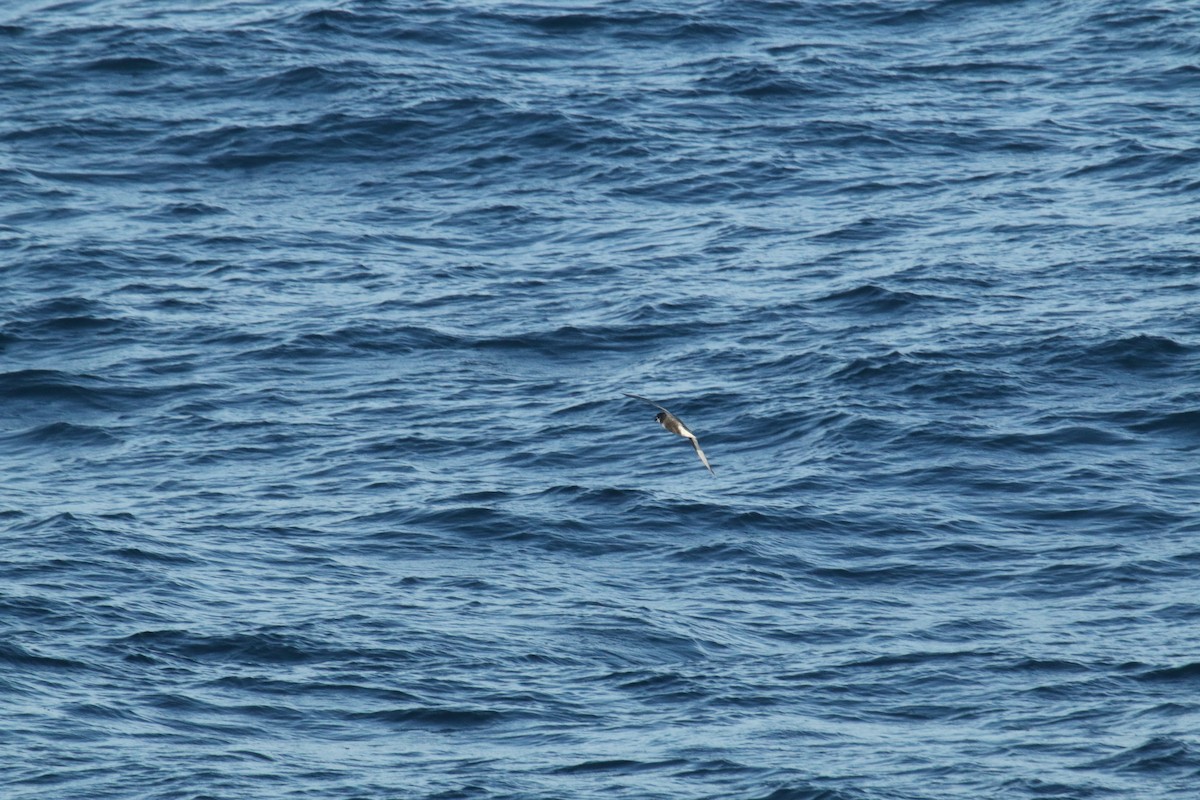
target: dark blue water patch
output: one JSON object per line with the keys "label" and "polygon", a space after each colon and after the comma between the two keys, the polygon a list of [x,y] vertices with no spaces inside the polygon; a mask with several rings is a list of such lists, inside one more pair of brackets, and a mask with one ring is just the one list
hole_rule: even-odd
{"label": "dark blue water patch", "polygon": [[113,447],[122,443],[122,438],[108,430],[105,426],[72,424],[67,422],[54,422],[33,427],[0,437],[12,447],[25,447],[31,449],[39,449],[47,447],[62,447],[66,448],[81,447]]}
{"label": "dark blue water patch", "polygon": [[1063,176],[1069,178],[1096,176],[1116,182],[1148,183],[1159,186],[1161,179],[1177,174],[1182,170],[1189,170],[1200,162],[1200,148],[1155,151],[1138,144],[1131,144],[1126,149],[1138,151],[1127,155],[1123,154],[1114,157],[1107,154],[1103,161],[1072,170]]}
{"label": "dark blue water patch", "polygon": [[94,386],[97,381],[53,370],[22,370],[0,374],[0,381],[4,385],[3,403],[10,418],[34,411],[43,411],[47,405],[56,403],[67,406],[78,406],[100,410],[112,408],[103,392],[82,385],[89,382]]}
{"label": "dark blue water patch", "polygon": [[1107,797],[1111,795],[1111,790],[1085,782],[1073,783],[1035,778],[1007,780],[1001,784],[1004,791],[1011,793],[1015,797],[1027,797],[1039,800],[1087,800],[1098,797]]}
{"label": "dark blue water patch", "polygon": [[65,530],[72,533],[85,533],[95,529],[88,521],[86,516],[63,511],[42,517],[34,517],[26,514],[24,520],[10,529],[25,534],[44,531],[51,532],[58,530]]}
{"label": "dark blue water patch", "polygon": [[988,574],[987,570],[966,566],[955,568],[944,566],[930,566],[914,561],[894,561],[890,563],[872,563],[859,566],[814,568],[811,572],[812,578],[828,586],[905,586],[910,587],[933,586],[945,581],[968,581],[978,579]]}
{"label": "dark blue water patch", "polygon": [[6,215],[2,219],[5,224],[16,226],[50,223],[66,224],[72,219],[84,216],[88,213],[80,208],[69,206],[54,206],[25,210]]}
{"label": "dark blue water patch", "polygon": [[822,787],[818,784],[805,782],[778,781],[784,785],[764,793],[748,795],[749,800],[904,800],[902,795],[890,796],[886,794],[878,795],[870,792]]}
{"label": "dark blue water patch", "polygon": [[809,238],[819,242],[852,243],[874,242],[890,239],[904,232],[910,226],[910,221],[897,217],[884,218],[863,217],[853,222],[814,235]]}
{"label": "dark blue water patch", "polygon": [[42,655],[15,644],[7,643],[0,643],[0,663],[5,663],[11,667],[26,670],[34,669],[39,670],[74,670],[85,669],[88,665],[74,660]]}
{"label": "dark blue water patch", "polygon": [[[577,611],[592,611],[586,617],[565,626],[562,634],[572,642],[572,648],[591,663],[605,665],[615,670],[636,666],[651,666],[663,663],[679,664],[703,661],[711,653],[724,652],[727,648],[722,642],[705,638],[690,631],[680,631],[667,624],[658,624],[637,611],[609,610],[602,604],[586,604]],[[653,690],[649,694],[671,703],[687,704],[698,699],[698,689],[688,689],[681,695],[670,689],[664,696]]]}
{"label": "dark blue water patch", "polygon": [[[1005,51],[999,53],[985,48],[978,51],[969,51],[968,59],[954,62],[936,61],[906,64],[900,68],[899,73],[915,76],[944,76],[948,78],[966,77],[972,80],[992,78],[1009,87],[1024,82],[1035,81],[1040,77],[1053,74],[1045,65],[1036,62],[1002,58]],[[1013,132],[1018,140],[1022,134],[1040,138],[1038,128],[996,128],[991,130],[998,134]],[[1043,141],[1048,144],[1052,141],[1047,135]],[[1004,135],[995,137],[1004,140]]]}
{"label": "dark blue water patch", "polygon": [[1003,402],[1014,402],[1027,391],[1019,375],[1002,368],[959,368],[933,367],[917,363],[910,372],[907,386],[897,387],[917,397],[927,397],[932,401],[945,406],[976,407],[982,405],[994,407]]}
{"label": "dark blue water patch", "polygon": [[610,192],[614,197],[652,200],[656,202],[689,205],[694,204],[697,197],[719,197],[748,191],[746,182],[739,175],[702,173],[698,174],[693,171],[683,171],[667,173],[661,177],[662,173],[652,172],[648,179],[646,172],[639,169],[631,172],[632,181],[621,180]]}
{"label": "dark blue water patch", "polygon": [[650,328],[634,324],[618,326],[563,326],[552,329],[533,329],[519,335],[492,337],[478,337],[474,339],[474,347],[486,350],[515,351],[532,351],[549,358],[571,360],[592,357],[597,353],[623,351],[654,346],[664,336],[683,333],[703,323],[695,322],[684,325],[657,326]]}
{"label": "dark blue water patch", "polygon": [[[155,251],[143,252],[124,247],[103,245],[96,242],[83,241],[64,247],[51,248],[37,247],[31,248],[19,259],[13,261],[11,271],[14,275],[35,279],[48,285],[58,286],[58,290],[48,296],[75,302],[81,300],[76,290],[79,280],[90,287],[95,280],[98,293],[107,287],[105,281],[117,281],[123,276],[145,275],[161,269],[178,267],[181,260],[171,251]],[[83,302],[103,302],[89,298],[82,298]],[[36,301],[26,307],[38,307]],[[46,299],[40,296],[37,302]]]}
{"label": "dark blue water patch", "polygon": [[136,56],[128,56],[124,57],[113,57],[100,59],[85,65],[85,69],[93,71],[126,74],[141,74],[168,68],[167,64],[156,59]]}
{"label": "dark blue water patch", "polygon": [[373,701],[392,703],[413,703],[419,699],[415,694],[399,689],[348,682],[324,683],[318,681],[277,679],[269,676],[240,676],[228,675],[211,681],[206,685],[222,691],[233,691],[265,697],[270,696],[295,699],[326,699],[340,703],[353,699],[367,699]]}
{"label": "dark blue water patch", "polygon": [[47,426],[53,423],[65,423],[71,427],[45,427],[42,433],[48,435],[88,436],[87,428],[78,426],[92,424],[93,416],[101,412],[116,413],[140,410],[147,404],[161,404],[173,399],[184,399],[207,390],[207,385],[188,382],[180,383],[169,381],[159,384],[118,379],[109,379],[96,375],[36,369],[0,374],[0,385],[5,389],[0,396],[0,405],[11,420],[16,419],[27,423],[41,421]]}
{"label": "dark blue water patch", "polygon": [[168,552],[158,549],[128,546],[124,546],[111,549],[105,553],[113,558],[137,563],[158,564],[173,566],[186,566],[198,564],[199,560],[188,555]]}
{"label": "dark blue water patch", "polygon": [[[551,166],[543,160],[548,155],[554,156],[554,173],[586,169],[586,164],[565,157],[572,154],[585,155],[591,160],[638,150],[638,138],[609,123],[599,124],[590,118],[540,110],[527,110],[488,98],[463,98],[446,100],[431,100],[367,116],[332,111],[304,121],[257,125],[231,125],[170,135],[162,144],[169,152],[222,169],[251,169],[283,163],[312,162],[331,168],[338,164],[361,162],[376,163],[382,153],[412,174],[428,168],[462,170],[464,161],[491,153],[534,156],[532,161],[520,160],[527,172],[544,172]],[[455,155],[459,160],[447,164],[437,163],[436,158]]]}
{"label": "dark blue water patch", "polygon": [[1088,15],[1084,21],[1088,25],[1093,25],[1103,29],[1119,30],[1143,27],[1170,19],[1170,15],[1163,10],[1147,9],[1127,9],[1129,10],[1112,11],[1106,10],[1094,12]]}
{"label": "dark blue water patch", "polygon": [[958,302],[951,299],[904,290],[889,289],[875,284],[869,284],[840,291],[818,298],[815,302],[827,304],[843,312],[858,314],[890,314],[913,311],[931,303],[948,302]]}
{"label": "dark blue water patch", "polygon": [[492,727],[516,724],[525,720],[536,719],[540,716],[523,707],[503,710],[488,708],[460,708],[416,707],[365,712],[355,712],[348,715],[349,720],[380,723],[389,727],[440,732],[466,730],[485,727]]}
{"label": "dark blue water patch", "polygon": [[1139,745],[1088,763],[1081,768],[1111,770],[1121,773],[1151,773],[1156,775],[1196,777],[1200,775],[1200,755],[1193,746],[1182,740],[1170,737],[1153,737]]}
{"label": "dark blue water patch", "polygon": [[1195,359],[1194,348],[1176,339],[1149,334],[1134,334],[1097,340],[1074,332],[1062,332],[1031,343],[1021,352],[1013,353],[1016,360],[1027,365],[1030,373],[1042,380],[1055,375],[1059,381],[1068,378],[1079,384],[1106,385],[1112,387],[1126,385],[1132,387],[1134,377],[1143,380],[1171,378],[1187,371]]}
{"label": "dark blue water patch", "polygon": [[1034,430],[991,435],[980,440],[980,444],[997,449],[1012,452],[1049,453],[1074,446],[1113,446],[1132,443],[1132,439],[1117,432],[1101,428],[1083,425],[1057,426],[1046,430]]}
{"label": "dark blue water patch", "polygon": [[[1117,563],[1075,562],[1064,562],[1033,571],[1020,581],[1031,596],[1050,597],[1060,597],[1096,591],[1106,591],[1122,587],[1150,586],[1161,580],[1169,579],[1179,574],[1179,569],[1169,564],[1141,564],[1133,566]],[[1107,519],[1107,514],[1095,514],[1098,518]],[[1063,515],[1054,515],[1061,520]],[[1091,510],[1080,513],[1090,514]]]}
{"label": "dark blue water patch", "polygon": [[[917,0],[917,2],[898,4],[910,7],[899,10],[886,3],[867,3],[853,11],[866,13],[877,23],[886,25],[903,24],[949,23],[955,21],[970,21],[974,15],[985,13],[994,16],[1005,17],[1004,11],[1021,11],[1025,5],[1024,0]],[[1012,19],[1020,19],[1014,15]]]}
{"label": "dark blue water patch", "polygon": [[300,360],[338,359],[355,352],[370,352],[396,355],[427,351],[440,351],[462,348],[465,344],[464,338],[414,326],[392,325],[382,322],[354,324],[328,333],[309,333],[295,336],[285,343],[272,343],[273,336],[263,336],[265,347],[244,351],[238,356],[270,363],[289,362]]}
{"label": "dark blue water patch", "polygon": [[226,635],[207,635],[180,630],[145,631],[127,636],[114,643],[114,647],[131,653],[138,652],[187,661],[193,660],[263,665],[299,664],[317,662],[344,654],[310,638],[287,633],[262,632]]}
{"label": "dark blue water patch", "polygon": [[429,135],[429,125],[418,119],[397,117],[369,119],[350,119],[345,114],[329,113],[306,122],[256,126],[228,125],[195,132],[186,132],[172,135],[163,142],[164,146],[182,157],[202,160],[212,166],[223,169],[244,169],[305,160],[320,152],[323,161],[335,163],[346,158],[366,158],[380,148],[406,150]]}
{"label": "dark blue water patch", "polygon": [[[1173,603],[1155,610],[1154,615],[1160,619],[1174,621],[1188,621],[1200,619],[1200,605],[1193,603]],[[1187,559],[1179,559],[1186,563]]]}
{"label": "dark blue water patch", "polygon": [[624,10],[605,13],[572,12],[537,15],[503,15],[503,19],[510,24],[526,25],[536,31],[551,36],[591,37],[604,36],[634,44],[662,46],[683,43],[699,44],[709,41],[718,43],[739,37],[744,32],[734,24],[682,13],[654,10]]}
{"label": "dark blue water patch", "polygon": [[283,15],[276,21],[301,37],[310,38],[331,50],[338,48],[362,48],[389,52],[389,48],[380,44],[408,43],[434,47],[456,45],[460,48],[470,46],[479,40],[478,23],[487,19],[473,10],[450,6],[430,5],[405,9],[405,13],[397,15],[374,3],[352,3],[344,7],[291,12]]}
{"label": "dark blue water patch", "polygon": [[1179,17],[1153,9],[1132,9],[1127,13],[1102,11],[1092,14],[1081,22],[1078,30],[1085,35],[1081,44],[1088,56],[1097,54],[1105,47],[1111,52],[1120,52],[1150,60],[1157,56],[1196,56],[1197,50],[1195,42],[1180,34],[1178,29]]}
{"label": "dark blue water patch", "polygon": [[114,337],[133,336],[144,330],[144,323],[100,301],[74,297],[66,297],[22,309],[15,314],[17,319],[6,323],[3,329],[6,334],[22,340],[62,340],[78,337],[104,337],[110,340]]}
{"label": "dark blue water patch", "polygon": [[0,330],[0,353],[4,353],[10,347],[21,343],[23,340],[19,337],[15,335],[6,333]]}
{"label": "dark blue water patch", "polygon": [[207,734],[217,736],[217,741],[224,741],[228,736],[265,737],[276,725],[257,708],[240,709],[218,702],[213,702],[178,691],[145,692],[138,700],[139,705],[153,713],[161,725],[176,732],[196,736]]}
{"label": "dark blue water patch", "polygon": [[231,213],[226,209],[220,206],[199,202],[173,203],[163,206],[159,214],[179,219],[202,218],[217,215],[225,215]]}
{"label": "dark blue water patch", "polygon": [[1052,659],[1041,659],[1025,657],[1005,663],[995,665],[994,669],[998,672],[1005,672],[1009,670],[1015,670],[1032,674],[1042,677],[1075,676],[1088,676],[1094,674],[1094,667],[1088,664],[1068,660]]}
{"label": "dark blue water patch", "polygon": [[1191,684],[1200,684],[1200,662],[1195,662],[1173,667],[1158,668],[1146,670],[1137,676],[1138,680],[1153,683],[1161,682],[1168,684],[1178,683],[1186,685]]}
{"label": "dark blue water patch", "polygon": [[842,152],[853,153],[859,158],[872,153],[884,158],[887,154],[898,156],[906,152],[893,138],[891,130],[881,130],[878,126],[849,118],[832,117],[809,120],[801,127],[790,127],[783,131],[783,142],[804,149],[819,145],[821,149],[829,148],[833,153]]}
{"label": "dark blue water patch", "polygon": [[[51,598],[41,594],[29,593],[0,597],[0,611],[10,615],[10,619],[21,620],[23,624],[33,628],[44,625],[61,625],[75,615],[75,611],[71,602],[60,598]],[[0,520],[7,520],[16,515],[0,514]]]}
{"label": "dark blue water patch", "polygon": [[[1132,371],[1144,371],[1153,372],[1189,364],[1188,356],[1194,353],[1194,348],[1167,337],[1148,334],[1138,334],[1101,343],[1089,349],[1083,358],[1098,364],[1113,363],[1122,368]],[[1077,360],[1079,355],[1064,356],[1064,360]]]}
{"label": "dark blue water patch", "polygon": [[[688,545],[678,545],[668,548],[667,558],[678,562],[720,563],[729,569],[739,566],[757,567],[771,572],[777,576],[801,576],[811,573],[815,566],[804,559],[779,553],[776,548],[732,541],[720,541]],[[784,532],[794,532],[795,525],[784,527]]]}
{"label": "dark blue water patch", "polygon": [[316,66],[291,67],[266,75],[249,75],[231,83],[229,90],[234,93],[250,93],[271,98],[296,99],[309,102],[316,96],[334,97],[368,87],[377,77],[371,63],[358,60],[347,60],[339,63]]}
{"label": "dark blue water patch", "polygon": [[1154,82],[1153,85],[1158,88],[1181,89],[1190,88],[1200,84],[1200,66],[1189,64],[1184,64],[1163,71]]}
{"label": "dark blue water patch", "polygon": [[[1002,385],[987,378],[949,366],[961,362],[936,354],[905,354],[895,350],[875,356],[860,357],[831,371],[832,379],[852,385],[875,385],[886,390],[918,392],[922,393],[936,389],[930,382],[957,384],[967,382],[964,378],[983,382],[993,386],[998,397],[1003,394]],[[859,313],[888,313],[906,309],[914,302],[921,302],[917,296],[904,293],[900,296],[884,291],[855,291],[822,300],[841,303]]]}
{"label": "dark blue water patch", "polygon": [[613,759],[615,760],[588,761],[557,768],[553,771],[564,774],[597,773],[634,774],[641,772],[681,767],[689,763],[681,759],[647,762],[629,759]]}
{"label": "dark blue water patch", "polygon": [[[131,116],[119,117],[92,117],[34,124],[7,130],[0,135],[0,139],[19,143],[25,149],[33,152],[52,154],[65,148],[78,155],[109,152],[112,147],[138,148],[159,130],[159,121]],[[29,174],[52,183],[61,183],[63,178],[70,178],[67,183],[83,183],[110,180],[137,180],[139,173],[99,168],[109,164],[105,163],[76,173],[48,172],[31,169]]]}
{"label": "dark blue water patch", "polygon": [[67,703],[61,709],[75,721],[93,721],[106,725],[117,725],[122,722],[133,722],[140,721],[140,716],[129,708],[93,702]]}
{"label": "dark blue water patch", "polygon": [[780,102],[792,98],[798,98],[823,91],[820,84],[797,79],[788,75],[768,62],[756,61],[733,57],[721,57],[691,66],[703,72],[703,76],[696,79],[695,86],[703,94],[717,92],[757,100]]}
{"label": "dark blue water patch", "polygon": [[297,12],[293,18],[294,22],[309,32],[339,32],[352,31],[379,19],[345,9],[319,9],[314,11]]}
{"label": "dark blue water patch", "polygon": [[1131,424],[1130,429],[1139,433],[1152,434],[1166,434],[1185,437],[1185,443],[1194,447],[1194,441],[1200,434],[1200,408],[1194,408],[1173,412],[1147,414],[1141,421]]}

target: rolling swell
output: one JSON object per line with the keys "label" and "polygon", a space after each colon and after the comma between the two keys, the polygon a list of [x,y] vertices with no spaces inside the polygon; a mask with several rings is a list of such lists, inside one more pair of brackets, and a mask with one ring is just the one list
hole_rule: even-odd
{"label": "rolling swell", "polygon": [[[790,4],[762,0],[680,9],[658,4],[451,4],[353,0],[283,6],[234,2],[179,10],[93,2],[0,11],[4,198],[0,198],[0,653],[6,797],[734,798],[739,800],[1194,797],[1196,784],[1197,452],[1197,299],[1194,9],[959,0]],[[629,391],[665,404],[699,435],[717,477],[640,402]]]}

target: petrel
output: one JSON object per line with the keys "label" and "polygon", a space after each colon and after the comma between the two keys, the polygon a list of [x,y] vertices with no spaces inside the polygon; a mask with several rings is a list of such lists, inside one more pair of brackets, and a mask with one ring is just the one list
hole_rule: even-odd
{"label": "petrel", "polygon": [[681,420],[663,406],[659,405],[648,399],[634,394],[622,393],[626,396],[646,402],[661,410],[655,418],[666,430],[689,439],[699,458],[703,464],[715,478],[715,474],[699,444],[697,438],[684,424]]}

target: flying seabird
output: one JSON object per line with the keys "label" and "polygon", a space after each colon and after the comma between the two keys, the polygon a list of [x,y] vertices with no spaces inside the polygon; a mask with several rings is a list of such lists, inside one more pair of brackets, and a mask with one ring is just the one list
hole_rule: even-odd
{"label": "flying seabird", "polygon": [[626,396],[651,404],[662,411],[655,418],[666,430],[689,439],[703,465],[715,476],[715,474],[699,444],[697,438],[684,424],[681,420],[663,406],[659,405],[648,399],[634,394],[622,393]]}

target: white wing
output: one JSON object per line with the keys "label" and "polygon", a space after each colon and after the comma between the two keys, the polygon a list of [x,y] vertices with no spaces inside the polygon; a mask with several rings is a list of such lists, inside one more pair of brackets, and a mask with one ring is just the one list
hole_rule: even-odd
{"label": "white wing", "polygon": [[669,410],[662,406],[657,404],[650,400],[646,398],[636,395],[628,393],[623,393],[625,396],[640,400],[650,404],[669,414],[670,414]]}

